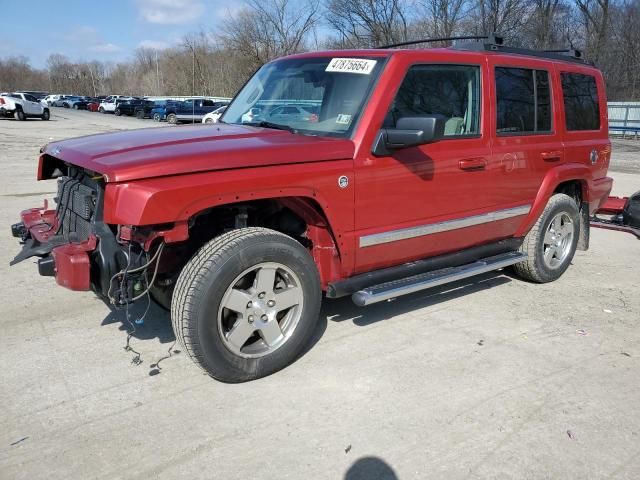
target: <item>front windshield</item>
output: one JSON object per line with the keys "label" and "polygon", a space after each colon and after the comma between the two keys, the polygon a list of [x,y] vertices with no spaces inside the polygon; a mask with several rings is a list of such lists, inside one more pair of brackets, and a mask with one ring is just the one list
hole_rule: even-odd
{"label": "front windshield", "polygon": [[353,128],[357,121],[369,93],[382,68],[385,58],[349,58],[321,57],[319,58],[299,58],[279,60],[265,65],[256,73],[238,94],[226,110],[222,118],[223,123],[256,125],[274,128],[280,127],[304,134],[346,137],[350,135]]}

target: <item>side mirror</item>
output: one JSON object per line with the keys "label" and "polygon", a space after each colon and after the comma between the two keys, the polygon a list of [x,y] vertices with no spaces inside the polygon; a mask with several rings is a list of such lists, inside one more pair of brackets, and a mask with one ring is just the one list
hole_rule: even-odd
{"label": "side mirror", "polygon": [[390,155],[392,151],[410,147],[433,143],[442,139],[444,135],[446,117],[442,115],[429,115],[431,116],[407,117],[403,117],[397,120],[395,128],[383,128],[379,133],[374,144],[373,155],[382,156]]}

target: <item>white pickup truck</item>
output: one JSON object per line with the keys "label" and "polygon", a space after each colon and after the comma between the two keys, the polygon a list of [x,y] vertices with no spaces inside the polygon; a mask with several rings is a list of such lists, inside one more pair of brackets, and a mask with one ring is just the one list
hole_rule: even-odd
{"label": "white pickup truck", "polygon": [[103,100],[99,105],[98,111],[101,113],[114,113],[116,108],[116,104],[118,100],[121,100],[130,98],[132,97],[126,97],[122,95],[110,95]]}
{"label": "white pickup truck", "polygon": [[49,108],[41,104],[33,95],[19,92],[0,94],[0,116],[9,117],[13,117],[19,120],[25,120],[30,117],[37,118],[44,120],[49,120],[50,116]]}

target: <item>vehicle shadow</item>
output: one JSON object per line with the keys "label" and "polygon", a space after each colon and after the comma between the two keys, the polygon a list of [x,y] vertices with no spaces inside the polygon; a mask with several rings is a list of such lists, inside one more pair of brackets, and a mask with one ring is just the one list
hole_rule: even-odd
{"label": "vehicle shadow", "polygon": [[418,309],[432,306],[477,292],[511,282],[511,278],[501,271],[491,272],[419,292],[413,293],[391,301],[383,302],[366,307],[359,307],[352,303],[350,296],[334,300],[326,300],[321,311],[322,318],[328,321],[337,322],[352,321],[355,325],[363,327],[384,320]]}
{"label": "vehicle shadow", "polygon": [[[120,323],[119,330],[131,334],[132,337],[139,340],[145,340],[158,339],[162,344],[175,342],[175,337],[172,327],[169,312],[165,310],[153,302],[150,303],[149,308],[145,316],[145,311],[148,303],[144,300],[131,305],[128,311],[129,319],[127,319],[127,311],[124,309],[117,309],[112,306],[109,306],[110,311],[100,325],[107,325]],[[142,323],[136,323],[140,318],[144,318]]]}
{"label": "vehicle shadow", "polygon": [[[304,356],[320,341],[328,326],[329,321],[338,323],[351,320],[357,326],[364,327],[418,309],[433,306],[483,290],[495,287],[513,281],[503,272],[490,272],[479,276],[408,295],[393,301],[383,302],[366,307],[359,307],[353,304],[349,296],[334,300],[324,298],[317,325],[311,338],[299,356]],[[143,341],[157,339],[162,344],[173,344],[176,340],[171,324],[170,313],[152,301],[146,314],[147,303],[143,301],[130,306],[128,312],[124,309],[116,309],[110,305],[110,311],[100,324],[104,326],[119,323],[119,330],[137,340]],[[143,318],[143,323],[135,323],[139,318]]]}
{"label": "vehicle shadow", "polygon": [[345,474],[344,479],[349,480],[398,480],[398,477],[392,467],[379,457],[371,456],[366,457],[362,457],[355,461],[349,468]]}

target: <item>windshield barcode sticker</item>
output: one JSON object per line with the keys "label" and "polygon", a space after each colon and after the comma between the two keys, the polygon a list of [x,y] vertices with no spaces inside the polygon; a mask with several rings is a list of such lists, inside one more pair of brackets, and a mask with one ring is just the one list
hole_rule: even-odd
{"label": "windshield barcode sticker", "polygon": [[353,58],[333,58],[329,63],[325,70],[327,72],[338,72],[355,73],[369,75],[375,66],[377,62],[376,60],[361,59]]}

